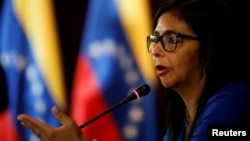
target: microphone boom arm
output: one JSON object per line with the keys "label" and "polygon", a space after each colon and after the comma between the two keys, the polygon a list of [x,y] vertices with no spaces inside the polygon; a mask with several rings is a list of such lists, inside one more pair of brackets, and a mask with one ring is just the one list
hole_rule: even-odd
{"label": "microphone boom arm", "polygon": [[133,100],[138,99],[143,96],[147,95],[149,93],[150,89],[149,85],[145,84],[143,84],[135,90],[133,90],[133,92],[129,95],[126,97],[121,101],[105,111],[98,115],[93,118],[85,123],[79,126],[80,130],[81,129],[86,126],[95,121],[101,117],[105,115],[118,107],[124,104]]}
{"label": "microphone boom arm", "polygon": [[101,117],[105,115],[111,111],[115,109],[121,105],[125,103],[121,102],[118,103],[107,110],[96,116],[90,120],[83,124],[78,127],[81,129],[86,126],[93,122]]}

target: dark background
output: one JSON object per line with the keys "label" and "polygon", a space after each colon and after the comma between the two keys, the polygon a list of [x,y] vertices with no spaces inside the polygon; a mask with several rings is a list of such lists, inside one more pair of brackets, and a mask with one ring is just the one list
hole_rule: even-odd
{"label": "dark background", "polygon": [[[55,9],[56,19],[60,42],[63,60],[64,74],[65,74],[66,84],[67,99],[70,106],[70,96],[74,74],[76,65],[76,61],[79,51],[82,35],[84,25],[85,21],[85,17],[87,10],[88,4],[88,0],[77,0],[71,1],[57,0],[53,0]],[[0,112],[7,108],[8,103],[7,102],[7,92],[2,68],[0,67]],[[165,116],[164,103],[163,99],[159,93],[158,98],[158,102],[159,117],[160,133],[161,135],[165,134],[165,130],[166,126],[165,121],[166,121]],[[150,4],[151,12],[152,17],[155,13],[157,8],[161,2],[161,0],[149,0]],[[1,8],[3,4],[3,0],[0,0],[0,11],[1,13]],[[146,36],[145,39],[146,41]]]}

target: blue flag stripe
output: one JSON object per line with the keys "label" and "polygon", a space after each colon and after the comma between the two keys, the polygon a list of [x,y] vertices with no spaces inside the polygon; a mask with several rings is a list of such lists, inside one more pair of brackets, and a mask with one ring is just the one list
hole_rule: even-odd
{"label": "blue flag stripe", "polygon": [[[113,0],[104,1],[98,0],[92,0],[89,7],[82,41],[81,54],[88,57],[95,73],[99,81],[106,100],[110,106],[114,105],[119,100],[126,96],[135,88],[146,81],[139,70],[125,34],[119,17],[117,8]],[[124,141],[140,141],[142,140],[147,141],[158,140],[157,128],[155,96],[152,89],[151,94],[141,100],[127,104],[112,112],[118,125]]]}

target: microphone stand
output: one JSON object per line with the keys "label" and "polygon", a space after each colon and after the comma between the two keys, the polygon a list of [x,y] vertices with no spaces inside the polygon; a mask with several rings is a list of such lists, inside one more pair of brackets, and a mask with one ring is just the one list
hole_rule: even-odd
{"label": "microphone stand", "polygon": [[121,106],[121,105],[133,100],[138,99],[143,96],[147,95],[149,93],[150,89],[150,87],[146,84],[142,84],[140,87],[135,90],[129,95],[119,102],[110,108],[98,115],[93,118],[85,123],[79,126],[80,130],[81,129],[86,126],[103,116],[108,113],[120,106]]}
{"label": "microphone stand", "polygon": [[96,116],[87,122],[79,126],[80,130],[81,129],[86,126],[93,122],[101,117],[105,115],[111,111],[115,109],[121,105],[125,103],[121,101],[121,102],[118,103],[113,106],[107,110]]}

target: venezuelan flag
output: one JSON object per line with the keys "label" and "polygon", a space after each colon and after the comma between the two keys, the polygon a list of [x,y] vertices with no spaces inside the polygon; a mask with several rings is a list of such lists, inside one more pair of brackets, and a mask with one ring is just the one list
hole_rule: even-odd
{"label": "venezuelan flag", "polygon": [[159,139],[158,134],[156,106],[156,101],[155,88],[157,80],[153,68],[151,57],[147,52],[146,45],[146,36],[151,33],[149,1],[145,0],[94,0],[90,0],[87,13],[85,27],[83,31],[82,42],[78,59],[73,87],[71,106],[71,116],[79,125],[86,122],[115,104],[128,95],[135,88],[143,83],[147,83],[151,86],[151,90],[150,94],[142,99],[128,103],[122,106],[87,126],[83,128],[83,131],[90,140],[96,139],[99,141],[155,141]]}
{"label": "venezuelan flag", "polygon": [[[8,100],[7,115],[11,118],[7,121],[10,121],[9,126],[13,126],[14,132],[17,136],[19,140],[28,141],[40,140],[26,128],[20,125],[20,123],[16,120],[16,116],[21,113],[26,113],[51,125],[52,126],[58,126],[59,122],[55,119],[51,113],[51,106],[56,105],[66,110],[66,105],[63,72],[58,40],[52,1],[50,0],[5,0],[3,3],[3,8],[0,27],[0,50],[1,64],[3,67],[6,80]],[[0,138],[4,135],[8,131],[1,131]],[[11,141],[11,136],[7,136],[4,140]]]}

